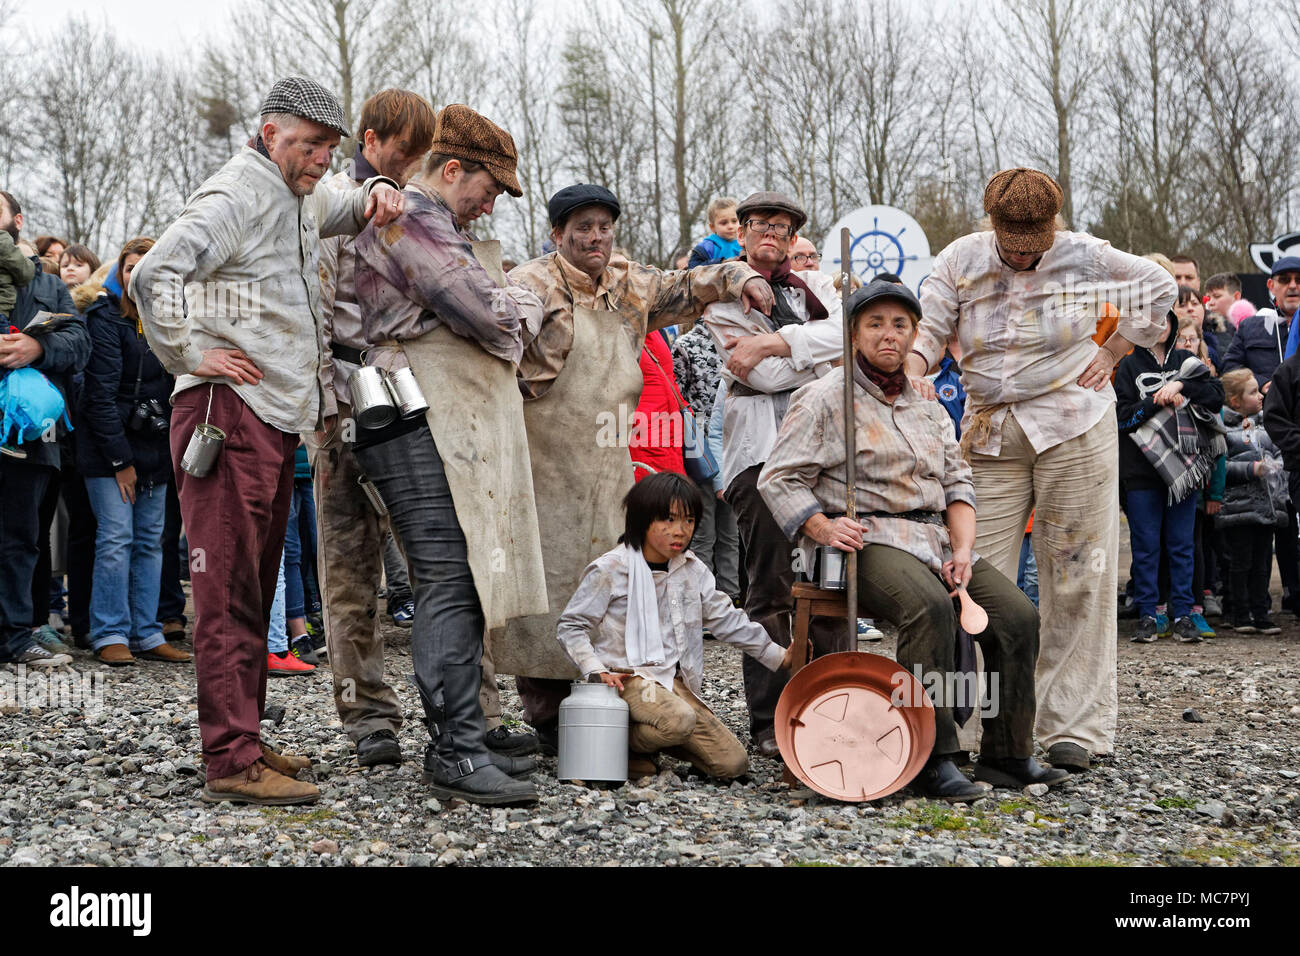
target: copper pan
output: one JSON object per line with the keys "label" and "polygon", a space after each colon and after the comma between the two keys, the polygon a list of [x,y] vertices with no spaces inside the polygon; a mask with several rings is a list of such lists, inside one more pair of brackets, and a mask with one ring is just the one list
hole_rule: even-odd
{"label": "copper pan", "polygon": [[[935,710],[922,684],[893,659],[862,652],[841,652],[820,657],[798,671],[785,687],[777,706],[775,720],[776,741],[787,767],[802,781],[821,795],[844,801],[857,802],[878,799],[901,789],[915,777],[929,757],[935,740]],[[911,705],[894,707],[891,699],[897,687],[900,700]]]}

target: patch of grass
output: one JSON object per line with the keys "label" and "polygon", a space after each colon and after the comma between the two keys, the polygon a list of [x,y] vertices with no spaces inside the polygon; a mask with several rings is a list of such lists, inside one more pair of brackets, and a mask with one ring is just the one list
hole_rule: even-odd
{"label": "patch of grass", "polygon": [[1036,806],[1028,801],[1020,799],[1011,799],[999,803],[998,808],[999,812],[1016,815],[1018,816],[1026,810],[1036,810]]}
{"label": "patch of grass", "polygon": [[840,867],[844,864],[821,860],[792,860],[785,863],[786,867]]}
{"label": "patch of grass", "polygon": [[1227,844],[1219,844],[1187,848],[1181,851],[1181,856],[1185,859],[1198,863],[1207,863],[1216,856],[1229,863],[1246,854],[1246,849],[1239,845]]}
{"label": "patch of grass", "polygon": [[320,808],[305,812],[291,812],[271,807],[261,808],[262,814],[272,819],[279,825],[304,824],[316,824],[335,818],[336,814],[331,808]]}
{"label": "patch of grass", "polygon": [[1035,861],[1040,865],[1050,867],[1107,867],[1135,865],[1138,861],[1137,855],[1130,853],[1118,853],[1105,856],[1075,855],[1069,855],[1057,857],[1042,857]]}
{"label": "patch of grass", "polygon": [[1177,808],[1184,809],[1192,809],[1196,806],[1195,802],[1187,798],[1181,797],[1165,797],[1154,801],[1155,805],[1163,809]]}
{"label": "patch of grass", "polygon": [[959,813],[943,805],[931,803],[919,806],[885,822],[889,826],[904,828],[916,828],[926,830],[959,831],[975,830],[986,833],[993,832],[997,829],[995,822],[975,813]]}

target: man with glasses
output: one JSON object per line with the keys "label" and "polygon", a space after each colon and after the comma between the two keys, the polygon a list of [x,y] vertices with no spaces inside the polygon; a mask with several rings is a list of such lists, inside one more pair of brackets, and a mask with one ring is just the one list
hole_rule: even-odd
{"label": "man with glasses", "polygon": [[598,185],[578,184],[559,190],[547,203],[556,251],[513,269],[510,279],[534,291],[543,301],[543,322],[534,336],[525,335],[525,350],[519,368],[549,601],[549,613],[515,620],[491,637],[498,673],[515,673],[526,720],[537,729],[542,753],[553,753],[558,739],[558,707],[578,673],[556,638],[556,623],[576,589],[586,565],[615,546],[624,526],[621,501],[634,482],[626,437],[643,385],[638,360],[647,332],[697,318],[709,303],[730,302],[742,313],[771,311],[771,288],[752,268],[734,261],[669,272],[635,262],[614,251],[614,230],[622,206],[612,192]]}
{"label": "man with glasses", "polygon": [[[744,609],[781,646],[789,646],[795,550],[757,491],[757,478],[773,446],[793,391],[823,375],[842,354],[843,342],[837,295],[831,277],[815,270],[816,247],[795,235],[807,216],[795,200],[777,192],[760,192],[747,197],[738,207],[745,261],[761,274],[770,287],[775,303],[769,317],[743,311],[734,304],[720,303],[709,306],[702,320],[714,337],[725,366],[722,377],[728,384],[723,413],[723,497],[735,512],[748,580]],[[789,672],[771,672],[742,663],[752,740],[761,756],[778,756],[774,727],[775,708]],[[816,654],[850,649],[838,622],[816,618],[810,634]],[[791,259],[797,242],[805,242],[802,267]]]}
{"label": "man with glasses", "polygon": [[796,271],[816,270],[820,268],[821,256],[812,241],[803,236],[798,236],[791,251],[790,257],[792,269]]}
{"label": "man with glasses", "polygon": [[1286,256],[1275,261],[1267,285],[1273,300],[1273,311],[1266,310],[1241,322],[1224,357],[1221,373],[1247,367],[1254,373],[1261,391],[1267,394],[1274,371],[1297,347],[1291,342],[1297,335],[1297,314],[1300,310],[1300,256]]}

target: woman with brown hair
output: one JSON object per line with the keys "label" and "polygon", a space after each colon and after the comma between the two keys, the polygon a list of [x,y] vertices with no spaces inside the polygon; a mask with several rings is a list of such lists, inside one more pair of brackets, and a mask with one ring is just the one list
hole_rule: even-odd
{"label": "woman with brown hair", "polygon": [[130,278],[137,263],[155,244],[151,238],[135,238],[121,249],[114,278],[85,313],[93,345],[79,405],[81,427],[75,431],[77,459],[97,521],[94,570],[90,610],[90,640],[99,660],[113,666],[131,665],[139,658],[177,663],[190,662],[191,655],[168,646],[157,617],[162,565],[161,540],[165,515],[166,488],[172,474],[169,450],[170,395],[174,381],[154,355],[143,336],[137,307],[130,293]]}

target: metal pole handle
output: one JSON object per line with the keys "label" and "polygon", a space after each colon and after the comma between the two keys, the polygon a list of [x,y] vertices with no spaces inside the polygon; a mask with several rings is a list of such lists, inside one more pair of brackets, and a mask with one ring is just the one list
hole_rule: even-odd
{"label": "metal pole handle", "polygon": [[[854,351],[848,302],[852,292],[851,243],[850,230],[846,227],[841,230],[841,300],[844,343],[843,350],[846,493],[845,497],[846,517],[856,521],[856,442],[854,392]],[[852,651],[857,649],[858,565],[858,551],[850,551],[848,555],[846,577],[849,640],[847,649]]]}

